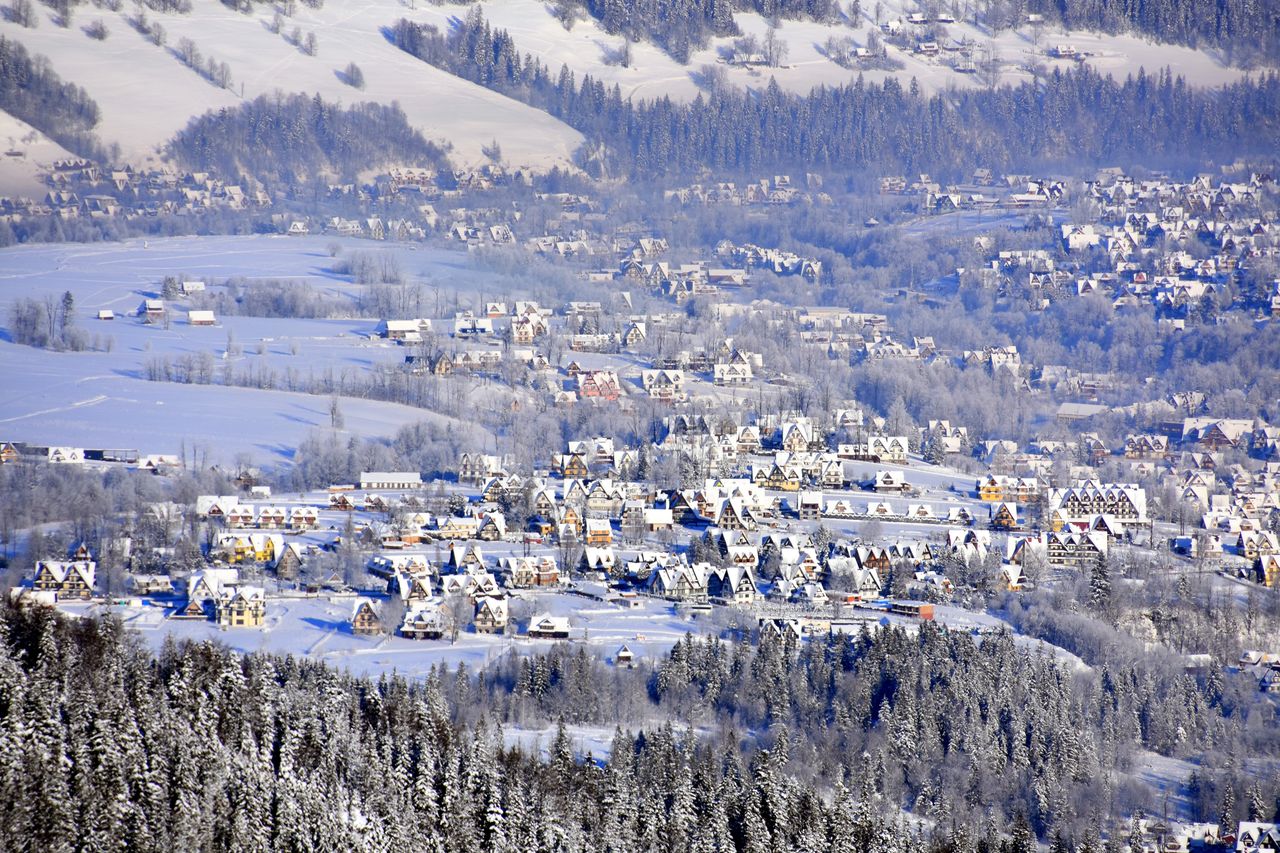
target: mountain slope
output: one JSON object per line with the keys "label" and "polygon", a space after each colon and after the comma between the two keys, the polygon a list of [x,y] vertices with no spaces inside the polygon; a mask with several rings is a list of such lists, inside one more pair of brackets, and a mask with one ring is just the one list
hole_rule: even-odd
{"label": "mountain slope", "polygon": [[42,165],[71,156],[63,147],[26,123],[0,110],[0,195],[38,197],[44,194],[45,188],[39,177]]}
{"label": "mountain slope", "polygon": [[[829,38],[851,37],[856,47],[865,47],[873,30],[883,40],[872,11],[879,6],[882,23],[906,18],[922,6],[913,0],[862,1],[863,15],[856,23],[845,18],[833,23],[783,20],[777,34],[787,46],[784,60],[779,68],[746,68],[727,65],[720,61],[736,39],[728,37],[711,39],[707,47],[692,52],[689,63],[683,66],[650,42],[632,43],[630,68],[610,63],[624,45],[623,36],[606,33],[593,18],[581,17],[568,30],[550,14],[549,5],[541,0],[487,0],[477,4],[493,27],[508,30],[520,50],[532,52],[555,73],[563,63],[580,75],[588,73],[610,86],[618,84],[624,97],[692,100],[698,92],[698,78],[704,65],[717,65],[730,84],[760,88],[772,76],[784,90],[804,94],[817,85],[842,85],[861,73],[870,82],[895,76],[905,83],[914,77],[925,91],[981,85],[974,74],[953,70],[946,50],[932,58],[887,44],[888,57],[903,63],[899,71],[846,69],[828,59],[823,48]],[[1245,71],[1225,65],[1215,53],[1175,45],[1159,44],[1135,35],[1115,35],[1046,27],[1037,34],[1029,25],[995,34],[968,21],[945,26],[948,42],[970,41],[979,55],[989,47],[1002,62],[1001,82],[1015,85],[1033,78],[1026,66],[1038,62],[1050,69],[1072,67],[1075,60],[1051,58],[1045,54],[1058,44],[1069,44],[1089,57],[1083,61],[1092,68],[1121,79],[1143,68],[1150,74],[1167,66],[1196,86],[1216,86],[1239,80]],[[398,16],[448,29],[450,19],[466,16],[466,5],[427,6]],[[758,13],[738,13],[733,17],[743,34],[762,39],[770,26]],[[909,41],[924,35],[928,28],[908,26],[903,30]]]}
{"label": "mountain slope", "polygon": [[[71,28],[58,28],[46,7],[38,6],[39,26],[30,30],[8,21],[0,22],[0,33],[25,45],[32,53],[45,55],[62,78],[80,84],[101,107],[102,119],[97,131],[104,144],[119,143],[124,155],[135,162],[154,161],[158,149],[195,115],[276,91],[318,93],[327,100],[350,104],[363,101],[400,104],[410,123],[428,138],[452,143],[451,159],[464,165],[483,161],[482,148],[497,138],[508,166],[544,169],[569,163],[581,135],[541,112],[422,64],[390,45],[381,33],[404,9],[392,1],[335,4],[316,10],[301,5],[279,34],[271,32],[272,8],[259,5],[249,14],[236,13],[215,0],[194,0],[190,15],[146,11],[148,22],[159,22],[166,33],[165,46],[159,47],[132,26],[133,7],[118,12],[81,6]],[[230,73],[230,87],[220,88],[183,63],[179,56],[182,39],[189,39],[203,58],[226,64]],[[296,26],[304,34],[314,32],[319,47],[313,57],[287,39]],[[359,65],[366,83],[361,91],[347,85],[342,72],[351,61]],[[82,28],[100,17],[110,34],[102,41],[90,38]]]}

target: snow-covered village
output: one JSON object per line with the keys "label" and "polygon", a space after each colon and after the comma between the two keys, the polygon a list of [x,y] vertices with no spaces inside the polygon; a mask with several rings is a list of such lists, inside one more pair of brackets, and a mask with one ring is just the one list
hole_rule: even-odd
{"label": "snow-covered village", "polygon": [[1280,840],[1280,16],[1251,0],[812,0],[221,2],[210,0],[11,0],[0,23],[0,832],[5,850],[839,851],[853,853],[1276,853]]}

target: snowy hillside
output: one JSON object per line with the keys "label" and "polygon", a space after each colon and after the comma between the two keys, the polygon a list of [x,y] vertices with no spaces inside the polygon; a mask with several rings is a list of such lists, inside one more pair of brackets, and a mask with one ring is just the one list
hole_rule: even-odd
{"label": "snowy hillside", "polygon": [[[82,86],[102,109],[102,120],[97,132],[105,144],[118,143],[127,158],[140,163],[152,161],[160,147],[193,116],[274,91],[319,93],[325,99],[349,104],[360,101],[398,102],[412,125],[430,139],[450,142],[454,161],[463,164],[482,162],[481,148],[497,138],[508,166],[543,169],[566,164],[582,139],[578,133],[541,112],[425,65],[393,47],[380,32],[406,10],[390,0],[361,3],[332,3],[319,10],[300,5],[294,18],[286,18],[280,34],[271,32],[272,7],[257,6],[251,15],[234,12],[215,0],[194,0],[191,15],[147,13],[148,21],[162,24],[166,46],[157,46],[130,24],[135,8],[131,5],[114,14],[105,8],[81,7],[71,28],[56,27],[48,7],[38,6],[39,26],[30,30],[8,21],[0,22],[0,34],[24,44],[32,53],[47,56],[62,79]],[[183,39],[190,39],[203,58],[226,64],[232,76],[229,89],[216,86],[180,61],[177,49]],[[295,27],[316,35],[317,55],[310,56],[289,40]],[[366,83],[362,91],[347,85],[342,72],[351,61],[359,65]],[[103,41],[90,38],[82,28],[101,17],[110,35]]]}
{"label": "snowy hillside", "polygon": [[[142,165],[156,160],[158,149],[195,115],[275,91],[316,93],[332,101],[399,103],[411,123],[429,138],[451,143],[454,163],[472,165],[486,161],[482,148],[497,140],[506,166],[542,169],[570,164],[582,136],[545,113],[434,68],[396,49],[386,37],[387,29],[402,17],[433,24],[445,31],[471,7],[462,4],[418,5],[410,0],[332,0],[317,10],[298,3],[292,17],[279,16],[273,5],[256,4],[248,14],[234,11],[216,0],[194,0],[191,14],[146,12],[147,27],[161,26],[163,46],[142,31],[134,3],[115,13],[104,7],[77,6],[72,26],[60,28],[50,7],[36,5],[37,27],[27,29],[7,19],[0,21],[0,34],[47,58],[61,78],[83,87],[102,109],[98,135],[106,145],[118,144],[126,159]],[[972,55],[998,61],[1000,82],[1016,83],[1030,79],[1029,65],[1068,67],[1078,60],[1118,77],[1168,66],[1196,85],[1216,85],[1238,79],[1244,72],[1226,66],[1211,52],[1158,44],[1136,37],[1022,28],[994,35],[971,22],[946,24],[936,56],[886,44],[889,59],[902,65],[897,71],[841,67],[825,55],[828,38],[850,39],[852,47],[864,47],[878,28],[871,9],[878,6],[880,22],[905,21],[916,8],[915,0],[890,0],[864,5],[862,20],[830,24],[784,20],[778,34],[787,47],[781,68],[738,67],[724,63],[734,39],[715,39],[683,66],[649,42],[633,44],[628,68],[616,62],[625,40],[606,33],[585,13],[567,31],[543,0],[488,0],[480,5],[492,25],[509,30],[521,52],[532,53],[555,72],[562,64],[621,87],[625,97],[691,99],[697,94],[703,67],[715,66],[733,86],[760,86],[771,76],[790,91],[804,92],[819,84],[841,84],[861,74],[871,81],[895,74],[905,82],[913,78],[927,91],[978,84],[977,75],[958,70],[957,44],[970,44]],[[31,189],[36,163],[59,156],[57,149],[35,147],[21,160],[15,157],[0,173],[0,193]],[[226,70],[227,86],[217,85],[182,61],[193,54]],[[762,37],[769,26],[758,14],[737,14],[742,33]],[[351,62],[360,67],[364,89],[352,88],[344,72]],[[1084,60],[1050,58],[1058,45],[1071,45]],[[904,44],[913,44],[926,30],[904,22]],[[85,30],[101,19],[108,37],[95,40]],[[0,133],[12,135],[9,116]],[[314,56],[304,46],[313,36]]]}
{"label": "snowy hillside", "polygon": [[38,177],[41,166],[70,155],[66,150],[23,121],[0,111],[0,195],[40,197],[46,191]]}
{"label": "snowy hillside", "polygon": [[[727,80],[738,86],[758,86],[772,75],[784,89],[803,93],[817,85],[841,85],[861,73],[870,81],[895,75],[905,82],[914,77],[926,91],[978,84],[974,74],[953,70],[946,50],[931,58],[887,44],[888,56],[904,64],[896,71],[846,69],[827,58],[824,48],[828,38],[850,36],[857,47],[864,47],[876,26],[872,10],[879,4],[882,23],[905,19],[919,8],[915,0],[886,0],[863,4],[863,19],[857,22],[846,19],[830,25],[806,21],[783,21],[778,34],[787,46],[785,63],[777,69],[751,69],[729,66],[719,61],[735,39],[714,38],[707,48],[694,52],[688,65],[681,65],[650,42],[633,44],[631,67],[608,63],[621,49],[625,39],[602,31],[595,20],[584,15],[567,31],[542,0],[488,0],[479,4],[492,26],[508,30],[520,51],[540,57],[553,71],[566,63],[580,75],[586,73],[622,88],[623,97],[692,99],[698,92],[697,78],[704,64],[716,64],[725,70]],[[1089,57],[1083,61],[1097,70],[1121,78],[1144,67],[1149,73],[1168,66],[1194,85],[1215,86],[1241,78],[1243,70],[1227,67],[1211,53],[1178,46],[1157,44],[1139,37],[1065,31],[1045,27],[1037,39],[1031,27],[1004,31],[995,37],[985,28],[967,23],[946,24],[949,42],[969,41],[981,53],[990,48],[1002,62],[1001,82],[1015,84],[1032,78],[1024,66],[1036,61],[1049,68],[1074,66],[1075,60],[1049,58],[1048,51],[1060,44],[1068,44]],[[450,19],[466,15],[466,5],[444,5],[403,13],[404,17],[429,22],[447,31]],[[765,36],[769,23],[759,15],[740,13],[735,18],[744,35]],[[911,24],[903,29],[911,37]]]}
{"label": "snowy hillside", "polygon": [[[173,321],[163,325],[143,325],[133,314],[163,276],[180,272],[214,282],[236,274],[307,281],[324,297],[354,292],[356,287],[333,275],[321,238],[216,237],[136,241],[104,245],[52,244],[11,247],[0,253],[0,316],[10,319],[12,303],[19,298],[56,299],[69,290],[75,299],[74,323],[89,336],[90,350],[65,353],[19,345],[7,333],[0,343],[0,360],[7,368],[0,376],[0,434],[7,440],[95,447],[128,447],[154,453],[177,453],[181,447],[210,449],[210,461],[230,462],[241,452],[268,464],[285,460],[310,431],[330,426],[329,398],[273,389],[149,381],[145,367],[150,358],[207,358],[213,370],[257,368],[305,375],[325,371],[337,377],[404,360],[401,348],[367,339],[374,322],[360,319],[289,319],[248,316],[219,317],[214,327],[193,327],[180,303],[173,303]],[[406,424],[455,420],[423,409],[375,400],[343,398],[340,403],[348,435],[390,437]],[[400,252],[404,265],[416,274],[446,276],[466,286],[477,274],[465,268],[465,256],[455,251]],[[112,321],[97,319],[103,309],[115,312]]]}

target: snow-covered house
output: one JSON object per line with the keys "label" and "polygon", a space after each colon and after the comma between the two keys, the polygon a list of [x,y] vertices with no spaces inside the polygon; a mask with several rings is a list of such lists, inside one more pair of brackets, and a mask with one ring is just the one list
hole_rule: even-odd
{"label": "snow-covered house", "polygon": [[382,626],[378,608],[370,598],[360,597],[353,604],[351,620],[352,633],[359,635],[370,635],[380,633]]}
{"label": "snow-covered house", "polygon": [[37,562],[33,580],[33,589],[40,591],[47,591],[56,593],[59,599],[75,598],[88,599],[92,596],[96,578],[96,563],[91,560],[63,561],[44,560]]}
{"label": "snow-covered house", "polygon": [[473,623],[476,631],[483,633],[499,633],[505,630],[510,618],[509,602],[506,598],[492,597],[483,597],[476,602]]}
{"label": "snow-covered house", "polygon": [[569,618],[562,616],[554,616],[549,613],[542,613],[533,617],[530,621],[526,633],[530,638],[547,639],[568,639],[571,627]]}
{"label": "snow-covered house", "polygon": [[224,586],[215,603],[215,614],[217,625],[224,627],[261,627],[265,619],[266,608],[265,591],[262,587],[246,585]]}

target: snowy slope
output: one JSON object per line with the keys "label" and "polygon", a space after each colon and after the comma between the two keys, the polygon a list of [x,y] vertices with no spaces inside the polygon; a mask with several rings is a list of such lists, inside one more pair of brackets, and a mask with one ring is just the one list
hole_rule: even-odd
{"label": "snowy slope", "polygon": [[[9,370],[20,371],[22,379],[2,383],[6,402],[0,417],[0,432],[7,440],[95,448],[129,448],[145,453],[201,452],[212,463],[229,464],[242,452],[261,463],[274,465],[292,459],[294,449],[311,431],[329,427],[329,400],[323,397],[272,390],[152,382],[110,372],[79,377],[72,373],[87,360],[72,354],[47,354],[6,343],[0,345],[0,355]],[[346,433],[375,437],[391,437],[403,426],[437,418],[430,413],[397,404],[342,398],[340,402]]]}
{"label": "snowy slope", "polygon": [[[508,30],[521,52],[531,52],[555,70],[566,63],[580,75],[586,73],[620,87],[625,97],[691,99],[699,92],[696,77],[704,64],[716,64],[721,50],[732,44],[733,38],[716,39],[705,49],[694,53],[688,66],[680,65],[649,42],[632,45],[633,67],[624,68],[605,62],[623,43],[623,38],[605,33],[592,18],[581,18],[568,32],[549,12],[549,5],[539,0],[488,0],[479,4],[493,26]],[[1141,38],[1045,29],[1036,48],[1030,27],[1004,32],[993,38],[990,32],[969,22],[948,25],[948,37],[956,42],[967,38],[983,51],[990,46],[1006,66],[1001,81],[1013,83],[1031,79],[1030,73],[1017,67],[1033,60],[1052,67],[1070,67],[1074,62],[1047,58],[1046,49],[1060,43],[1070,43],[1080,51],[1094,54],[1087,62],[1098,70],[1121,78],[1144,67],[1149,73],[1168,65],[1194,85],[1213,86],[1239,79],[1245,72],[1227,67],[1209,52],[1151,42]],[[729,81],[738,86],[760,87],[772,75],[784,89],[803,93],[817,85],[841,85],[857,77],[858,71],[846,69],[828,60],[821,49],[830,36],[851,36],[856,46],[865,46],[869,33],[876,28],[872,10],[880,4],[883,21],[904,18],[919,7],[914,0],[882,0],[879,4],[863,3],[864,17],[855,29],[847,19],[830,25],[804,21],[783,21],[779,34],[788,47],[785,67],[762,71],[724,66]],[[973,74],[959,73],[941,62],[888,46],[890,56],[905,63],[898,72],[864,71],[865,79],[878,81],[894,74],[905,82],[914,77],[926,91],[978,85]],[[445,31],[450,19],[465,15],[466,5],[427,7],[406,16],[433,23]],[[741,13],[735,16],[741,31],[763,37],[769,25],[760,15]]]}
{"label": "snowy slope", "polygon": [[[183,302],[170,304],[174,318],[168,327],[142,324],[131,314],[165,275],[182,273],[213,282],[234,275],[306,280],[320,293],[348,293],[354,286],[331,275],[323,238],[212,237],[92,244],[21,245],[0,251],[0,403],[0,440],[136,449],[146,453],[172,453],[199,443],[209,450],[209,461],[231,462],[242,451],[265,463],[284,462],[307,433],[330,425],[328,398],[276,390],[153,382],[144,377],[150,358],[209,357],[216,377],[226,364],[238,371],[261,368],[307,376],[327,372],[365,375],[372,365],[403,361],[403,349],[366,338],[373,320],[315,320],[222,316],[215,327],[190,327]],[[69,289],[76,300],[75,323],[103,346],[87,352],[53,352],[12,343],[8,331],[9,307],[17,297],[58,300]],[[387,437],[409,423],[449,420],[430,411],[379,401],[345,399],[340,404],[348,434]],[[439,275],[464,284],[477,274],[464,268],[465,254],[445,251],[413,252],[400,248],[403,268],[412,275]],[[112,309],[118,316],[111,322],[95,319],[100,309]],[[479,431],[454,419],[456,429]],[[377,251],[365,242],[360,251]]]}
{"label": "snowy slope", "polygon": [[[167,35],[165,47],[157,47],[127,23],[134,6],[125,5],[120,13],[82,7],[72,28],[54,26],[46,7],[38,6],[41,23],[35,30],[0,21],[0,34],[23,43],[31,52],[48,56],[58,75],[85,88],[103,110],[99,134],[106,143],[119,143],[127,157],[144,162],[193,116],[274,91],[319,93],[326,99],[349,103],[368,101],[400,104],[411,123],[429,138],[451,142],[454,161],[463,164],[482,162],[481,148],[497,138],[508,166],[544,169],[567,164],[582,139],[577,132],[541,112],[430,67],[392,46],[380,31],[408,11],[392,0],[333,2],[316,11],[303,5],[278,35],[270,31],[271,7],[259,4],[251,15],[234,12],[215,0],[194,0],[191,15],[147,13],[149,20],[160,22]],[[201,55],[231,66],[231,90],[213,85],[181,62],[174,49],[184,37],[195,43]],[[296,27],[316,35],[320,49],[311,57],[285,39]],[[354,60],[367,81],[363,92],[346,85],[340,72]],[[102,42],[87,37],[81,27],[100,17],[111,34]]]}
{"label": "snowy slope", "polygon": [[39,176],[52,162],[71,155],[64,148],[27,124],[3,111],[0,111],[0,196],[22,196],[36,198],[43,196],[46,190]]}

